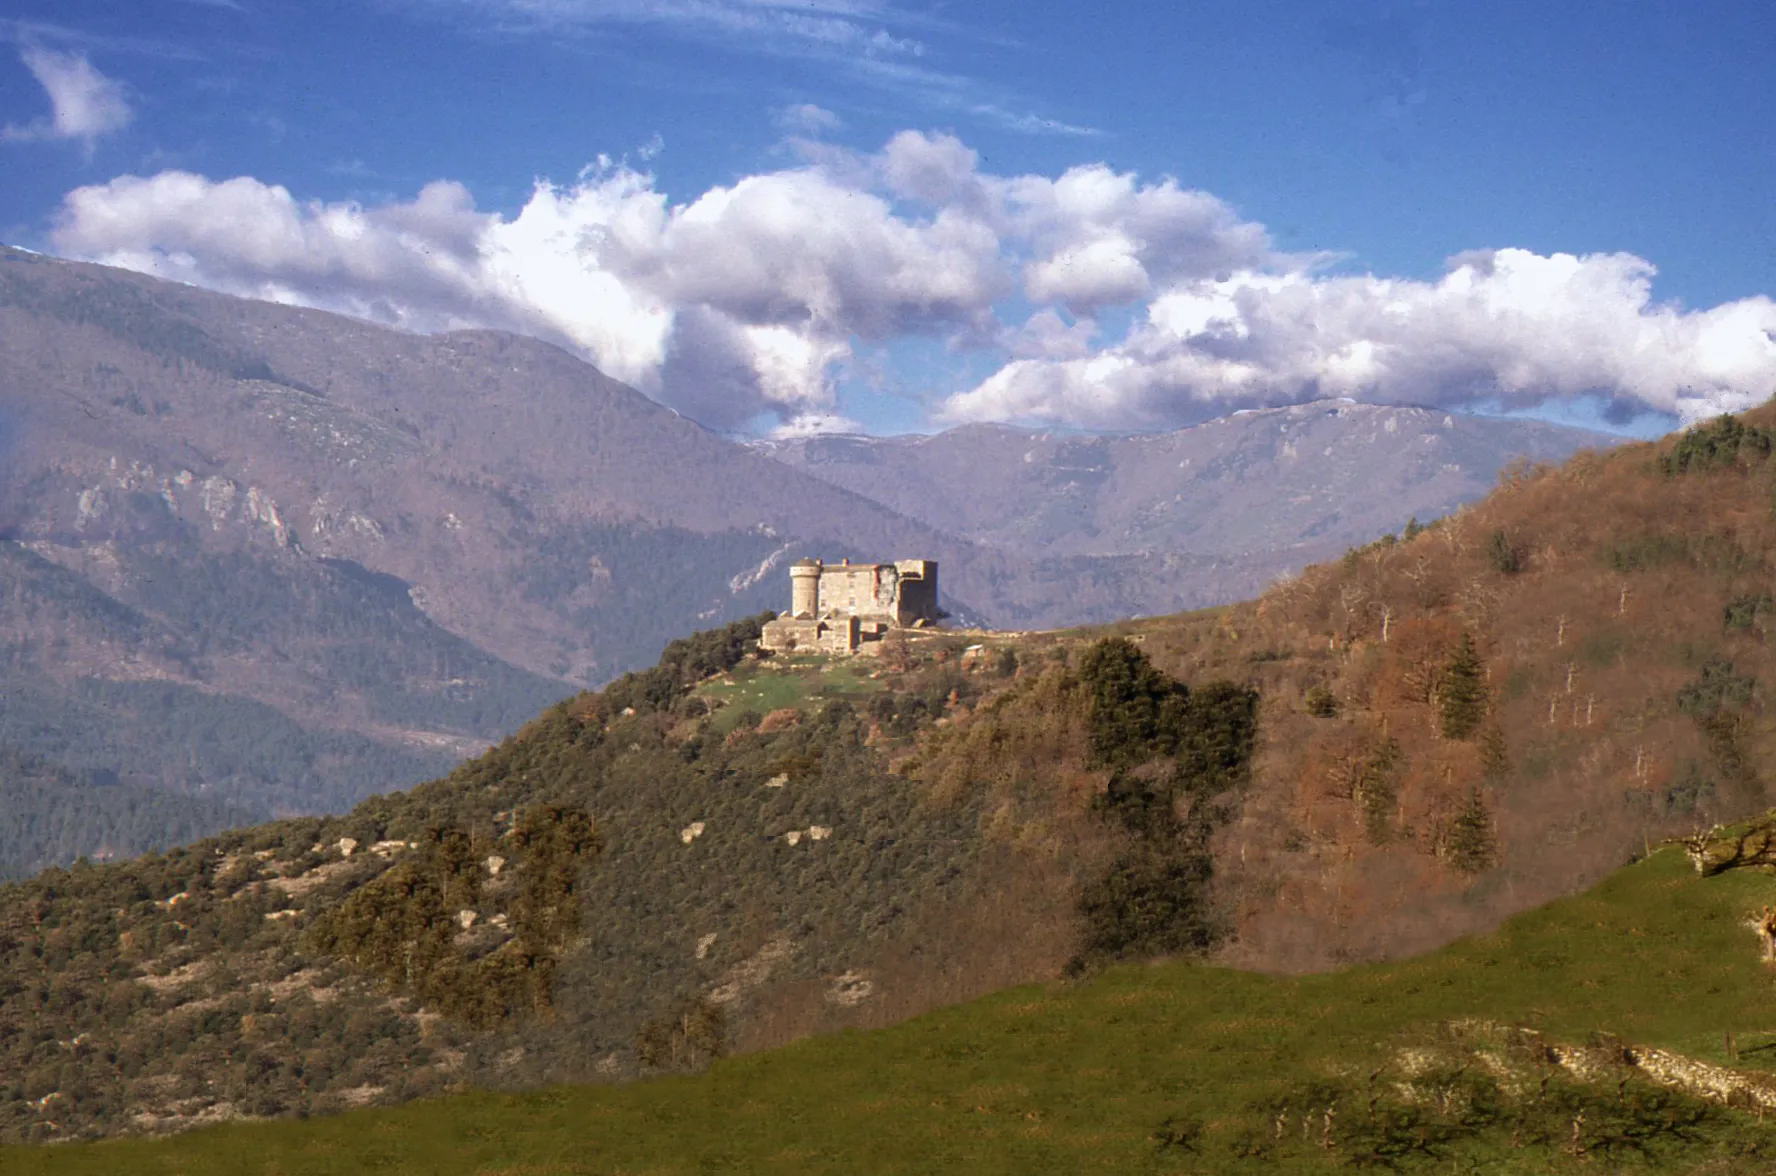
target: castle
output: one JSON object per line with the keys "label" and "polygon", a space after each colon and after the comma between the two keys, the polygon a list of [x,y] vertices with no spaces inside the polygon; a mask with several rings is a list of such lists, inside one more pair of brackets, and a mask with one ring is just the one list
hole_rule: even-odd
{"label": "castle", "polygon": [[790,566],[791,610],[765,625],[759,643],[766,650],[785,652],[798,650],[856,654],[865,643],[880,641],[891,630],[917,628],[935,623],[943,615],[938,608],[937,563],[931,560],[901,560],[894,563],[827,565],[816,559],[803,559]]}

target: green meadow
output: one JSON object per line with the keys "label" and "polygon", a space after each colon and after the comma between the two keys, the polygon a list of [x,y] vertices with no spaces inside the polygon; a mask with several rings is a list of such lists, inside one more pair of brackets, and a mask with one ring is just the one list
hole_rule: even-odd
{"label": "green meadow", "polygon": [[[1615,873],[1594,889],[1510,920],[1497,931],[1413,960],[1300,977],[1276,977],[1180,963],[1112,968],[1079,983],[1023,987],[883,1030],[815,1037],[772,1052],[722,1059],[706,1072],[612,1087],[564,1087],[523,1094],[473,1092],[317,1120],[226,1124],[160,1140],[126,1140],[0,1151],[6,1176],[94,1174],[336,1176],[361,1173],[500,1174],[771,1172],[891,1173],[1306,1172],[1362,1167],[1423,1172],[1776,1171],[1776,1121],[1656,1086],[1629,1067],[1580,1080],[1542,1057],[1493,1082],[1481,1079],[1460,1025],[1528,1026],[1549,1043],[1656,1046],[1751,1076],[1776,1069],[1772,978],[1747,919],[1776,893],[1776,880],[1748,869],[1702,879],[1672,848]],[[1440,1070],[1402,1058],[1458,1058]]]}
{"label": "green meadow", "polygon": [[781,658],[768,666],[752,665],[740,666],[697,687],[692,694],[722,708],[712,722],[722,732],[732,730],[748,714],[756,724],[757,717],[782,709],[802,709],[836,699],[857,702],[888,689],[873,660],[842,661],[827,657],[806,656],[798,658]]}

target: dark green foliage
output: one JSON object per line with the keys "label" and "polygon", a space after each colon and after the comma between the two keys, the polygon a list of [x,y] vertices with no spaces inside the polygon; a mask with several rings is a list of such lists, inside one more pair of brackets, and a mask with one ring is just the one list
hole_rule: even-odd
{"label": "dark green foliage", "polygon": [[1486,550],[1488,562],[1494,570],[1507,575],[1515,575],[1523,570],[1526,562],[1523,549],[1512,542],[1507,533],[1502,530],[1495,530],[1489,538]]}
{"label": "dark green foliage", "polygon": [[1603,559],[1612,570],[1623,573],[1648,570],[1672,564],[1684,564],[1703,571],[1732,574],[1753,571],[1759,566],[1758,558],[1744,550],[1732,536],[1725,533],[1655,533],[1626,536],[1599,548]]}
{"label": "dark green foliage", "polygon": [[1668,815],[1690,815],[1710,808],[1717,792],[1716,784],[1697,761],[1691,759],[1684,762],[1671,784],[1664,791],[1664,806]]}
{"label": "dark green foliage", "polygon": [[1180,721],[1188,700],[1188,689],[1155,668],[1136,644],[1122,638],[1106,638],[1091,645],[1081,658],[1078,672],[1089,693],[1092,748],[1094,760],[1105,767],[1131,766],[1170,752],[1176,745]]}
{"label": "dark green foliage", "polygon": [[639,712],[668,710],[698,682],[739,665],[749,654],[754,653],[764,624],[775,617],[775,612],[767,612],[668,643],[655,668],[624,675],[601,692],[604,706],[612,715],[630,707]]}
{"label": "dark green foliage", "polygon": [[1212,948],[1226,932],[1210,902],[1212,862],[1207,853],[1185,852],[1163,840],[1156,840],[1118,858],[1104,876],[1084,888],[1079,908],[1088,926],[1079,959],[1094,962],[1161,954],[1200,953]]}
{"label": "dark green foliage", "polygon": [[1415,516],[1409,518],[1402,532],[1402,541],[1409,542],[1423,532],[1426,528],[1419,523]]}
{"label": "dark green foliage", "polygon": [[1447,858],[1456,869],[1469,874],[1479,874],[1493,866],[1497,859],[1497,846],[1492,815],[1479,789],[1471,788],[1462,809],[1451,824],[1445,848]]}
{"label": "dark green foliage", "polygon": [[1366,836],[1373,845],[1385,845],[1394,838],[1399,783],[1398,776],[1405,759],[1397,741],[1390,736],[1385,739],[1359,764],[1353,784],[1353,797],[1363,814]]}
{"label": "dark green foliage", "polygon": [[1746,594],[1733,598],[1723,609],[1723,626],[1729,630],[1746,630],[1755,628],[1760,632],[1766,627],[1766,618],[1776,604],[1770,594]]}
{"label": "dark green foliage", "polygon": [[1626,1164],[1664,1171],[1705,1171],[1709,1161],[1767,1162],[1774,1149],[1758,1122],[1690,1093],[1662,1088],[1622,1064],[1614,1081],[1587,1083],[1573,1078],[1546,1060],[1520,1051],[1510,1059],[1522,1073],[1511,1087],[1501,1083],[1491,1070],[1499,1060],[1457,1055],[1404,1077],[1385,1067],[1360,1080],[1297,1082],[1285,1092],[1249,1108],[1247,1128],[1232,1135],[1229,1171],[1246,1171],[1248,1159],[1266,1166],[1316,1159],[1349,1168],[1403,1172],[1483,1171],[1509,1157],[1519,1164],[1533,1156],[1537,1171],[1581,1171],[1598,1162],[1617,1172]]}
{"label": "dark green foliage", "polygon": [[1217,680],[1202,687],[1180,709],[1174,736],[1180,789],[1198,803],[1241,789],[1248,783],[1257,732],[1258,692],[1252,689]]}
{"label": "dark green foliage", "polygon": [[1083,889],[1079,906],[1086,925],[1083,943],[1068,970],[1077,974],[1098,963],[1153,954],[1196,953],[1210,949],[1226,931],[1212,905],[1210,836],[1232,813],[1235,800],[1248,781],[1257,728],[1258,692],[1224,682],[1212,682],[1193,692],[1155,668],[1137,646],[1118,638],[1096,642],[1080,661],[1079,674],[1090,701],[1090,735],[1094,759],[1115,769],[1098,808],[1127,832],[1132,842],[1103,875]]}
{"label": "dark green foliage", "polygon": [[1471,634],[1464,632],[1451,659],[1444,669],[1438,685],[1438,699],[1442,734],[1445,738],[1463,740],[1471,738],[1479,729],[1486,715],[1488,695],[1484,668]]}
{"label": "dark green foliage", "polygon": [[[1753,677],[1736,673],[1733,661],[1715,658],[1702,665],[1698,678],[1679,689],[1676,699],[1679,711],[1692,717],[1703,734],[1727,804],[1734,807],[1748,806],[1763,800],[1758,773],[1744,752],[1743,735],[1747,709],[1754,704],[1757,683]],[[1697,787],[1693,794],[1698,801],[1712,790],[1712,783],[1707,790]]]}
{"label": "dark green foliage", "polygon": [[1756,682],[1753,677],[1736,674],[1733,661],[1716,658],[1702,665],[1698,679],[1681,687],[1677,693],[1676,700],[1680,712],[1696,717],[1705,717],[1726,708],[1744,707],[1750,704],[1753,698]]}
{"label": "dark green foliage", "polygon": [[[151,516],[171,532],[151,545],[119,548],[120,601],[106,595],[18,543],[0,540],[0,597],[9,601],[9,617],[30,620],[0,638],[0,664],[7,686],[0,694],[0,742],[54,761],[76,772],[115,775],[122,783],[204,795],[262,819],[275,810],[344,809],[374,790],[411,785],[448,769],[453,756],[376,741],[351,732],[308,729],[270,706],[204,686],[200,672],[205,651],[238,651],[257,641],[273,648],[279,661],[304,661],[311,676],[353,691],[381,719],[431,730],[460,730],[489,736],[515,725],[560,694],[560,687],[506,665],[438,628],[400,591],[360,570],[266,557],[202,555],[155,498]],[[69,676],[49,646],[29,636],[42,625],[84,631],[120,646],[178,659],[200,681],[111,681]]]}
{"label": "dark green foliage", "polygon": [[399,749],[347,732],[308,730],[272,708],[245,698],[214,694],[181,683],[81,680],[65,687],[29,670],[12,677],[0,699],[0,740],[89,775],[186,794],[201,793],[258,820],[300,796],[308,806],[344,809],[375,790],[412,785],[449,768],[451,756]]}
{"label": "dark green foliage", "polygon": [[1334,692],[1325,686],[1316,686],[1308,689],[1304,695],[1304,709],[1311,715],[1322,718],[1335,718],[1340,712],[1339,702]]}
{"label": "dark green foliage", "polygon": [[122,783],[110,772],[74,773],[43,758],[0,746],[0,880],[26,876],[51,866],[67,866],[82,858],[126,858],[181,842],[192,841],[226,828],[248,825],[260,815],[216,801]]}
{"label": "dark green foliage", "polygon": [[[479,846],[461,828],[432,828],[422,836],[419,854],[406,857],[315,921],[304,943],[312,952],[345,958],[396,988],[411,992],[440,1013],[482,1028],[549,1006],[556,963],[580,921],[579,878],[598,843],[589,816],[578,808],[543,804],[525,811],[507,837]],[[509,896],[509,925],[490,934],[461,925],[459,912],[480,915],[482,856],[496,851],[518,855],[515,892]]]}
{"label": "dark green foliage", "polygon": [[205,553],[185,543],[173,549],[139,549],[129,555],[132,588],[129,603],[191,635],[194,655],[219,654],[285,638],[309,648],[317,678],[362,693],[379,720],[490,736],[513,729],[564,692],[557,682],[517,669],[442,628],[413,603],[406,582],[342,559],[313,562],[298,576],[279,561],[244,552]]}
{"label": "dark green foliage", "polygon": [[1667,477],[1756,464],[1768,460],[1776,439],[1769,430],[1747,425],[1731,414],[1726,414],[1683,431],[1669,454],[1659,457],[1659,468]]}

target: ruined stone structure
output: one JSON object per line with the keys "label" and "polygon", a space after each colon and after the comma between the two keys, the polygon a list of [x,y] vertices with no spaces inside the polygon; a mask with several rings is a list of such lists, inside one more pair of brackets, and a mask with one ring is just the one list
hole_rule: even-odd
{"label": "ruined stone structure", "polygon": [[879,641],[892,630],[918,628],[933,624],[941,617],[937,600],[937,563],[930,560],[902,560],[889,564],[826,564],[814,559],[802,559],[790,567],[791,603],[789,611],[765,625],[759,644],[767,650],[783,652],[797,650],[855,654],[867,643]]}

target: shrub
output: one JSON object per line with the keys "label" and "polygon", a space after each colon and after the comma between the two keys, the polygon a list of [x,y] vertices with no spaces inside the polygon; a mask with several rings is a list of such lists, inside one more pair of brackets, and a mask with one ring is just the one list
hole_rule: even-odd
{"label": "shrub", "polygon": [[1769,458],[1776,440],[1770,431],[1747,425],[1731,414],[1726,414],[1683,431],[1670,453],[1659,458],[1659,469],[1667,477],[1760,462]]}
{"label": "shrub", "polygon": [[1322,718],[1335,718],[1339,713],[1340,709],[1337,697],[1330,689],[1324,686],[1313,686],[1306,691],[1304,697],[1304,709],[1311,715]]}
{"label": "shrub", "polygon": [[1492,532],[1487,545],[1487,561],[1494,570],[1506,575],[1515,575],[1522,571],[1525,565],[1525,558],[1522,549],[1513,543],[1503,529]]}

